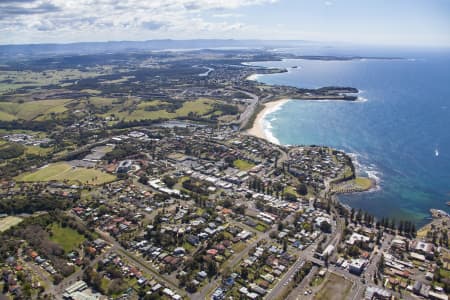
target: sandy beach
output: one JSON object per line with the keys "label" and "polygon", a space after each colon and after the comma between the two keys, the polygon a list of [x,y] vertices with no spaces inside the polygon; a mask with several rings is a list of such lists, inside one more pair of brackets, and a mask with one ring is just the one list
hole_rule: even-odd
{"label": "sandy beach", "polygon": [[249,129],[246,133],[253,136],[264,139],[275,144],[279,144],[279,141],[265,129],[264,123],[264,119],[266,115],[271,113],[279,109],[282,105],[291,100],[287,99],[283,99],[279,100],[265,103],[263,110],[258,113],[253,124],[253,127]]}
{"label": "sandy beach", "polygon": [[259,76],[261,75],[259,74],[252,74],[245,78],[245,80],[253,81],[257,81]]}

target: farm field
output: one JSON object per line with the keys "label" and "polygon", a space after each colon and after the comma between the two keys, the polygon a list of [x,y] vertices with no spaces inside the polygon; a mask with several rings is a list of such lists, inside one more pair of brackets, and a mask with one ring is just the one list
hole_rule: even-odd
{"label": "farm field", "polygon": [[44,72],[22,71],[2,71],[0,75],[0,93],[10,92],[25,87],[37,87],[61,83],[62,81],[69,80],[76,80],[84,78],[90,78],[99,76],[103,74],[109,74],[107,69],[102,69],[86,71],[82,71],[75,69],[65,69],[63,70],[47,70]]}
{"label": "farm field", "polygon": [[52,148],[45,148],[37,146],[26,146],[25,151],[26,154],[32,154],[41,156],[45,156],[46,155],[52,151]]}
{"label": "farm field", "polygon": [[33,101],[24,103],[8,102],[0,102],[0,120],[5,121],[9,121],[21,119],[22,120],[32,120],[40,116],[47,116],[53,113],[62,113],[67,111],[66,104],[72,100],[66,99],[60,99],[56,100],[47,100]]}
{"label": "farm field", "polygon": [[185,117],[192,113],[201,116],[208,114],[214,111],[214,105],[218,101],[210,99],[205,99],[201,98],[194,101],[188,101],[183,103],[183,106],[173,112],[169,112],[166,110],[161,110],[151,111],[145,110],[146,107],[150,107],[167,103],[167,102],[156,101],[152,102],[142,102],[137,105],[137,109],[130,111],[117,111],[112,110],[111,113],[114,113],[118,118],[126,121],[145,120],[170,119],[178,117]]}
{"label": "farm field", "polygon": [[56,180],[59,181],[67,181],[71,183],[81,183],[85,184],[98,185],[113,181],[117,178],[112,175],[103,172],[99,170],[76,167],[72,167],[69,163],[61,162],[63,163],[58,163],[50,164],[34,172],[30,173],[23,174],[15,178],[19,181],[30,182],[40,182]]}
{"label": "farm field", "polygon": [[127,121],[170,119],[181,117],[187,117],[192,114],[198,117],[208,118],[214,116],[221,117],[224,113],[215,107],[221,101],[212,99],[200,98],[196,100],[183,102],[181,107],[177,108],[176,104],[162,100],[145,101],[135,98],[123,99],[94,96],[87,99],[58,99],[33,101],[21,103],[17,102],[0,102],[0,121],[29,120],[42,121],[51,119],[53,115],[60,116],[70,110],[75,111],[82,111],[94,107],[99,117],[107,117],[113,115],[120,120]]}

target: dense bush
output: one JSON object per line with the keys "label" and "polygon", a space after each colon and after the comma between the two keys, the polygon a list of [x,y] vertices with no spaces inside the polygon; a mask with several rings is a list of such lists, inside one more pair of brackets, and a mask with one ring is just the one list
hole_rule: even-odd
{"label": "dense bush", "polygon": [[25,148],[23,145],[15,143],[10,143],[0,147],[0,159],[10,159],[18,157],[22,155],[23,155]]}

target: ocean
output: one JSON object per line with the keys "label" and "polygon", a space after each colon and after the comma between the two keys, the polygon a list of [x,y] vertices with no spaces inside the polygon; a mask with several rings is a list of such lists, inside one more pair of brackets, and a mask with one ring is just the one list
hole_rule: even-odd
{"label": "ocean", "polygon": [[[359,89],[361,100],[356,102],[334,101],[312,101],[292,100],[266,115],[264,122],[265,129],[274,141],[286,145],[310,144],[331,146],[352,154],[357,164],[359,173],[374,178],[378,181],[378,189],[370,192],[340,195],[338,199],[354,208],[360,208],[380,218],[384,216],[413,221],[420,225],[424,224],[430,216],[429,209],[434,208],[450,212],[446,204],[450,197],[450,52],[417,53],[396,51],[393,56],[406,59],[363,59],[343,61],[291,60],[272,62],[259,62],[253,64],[268,67],[286,67],[290,72],[270,75],[258,75],[257,80],[269,84],[288,85],[307,88],[316,88],[326,86],[351,86]],[[334,53],[332,49],[327,49],[325,54],[332,55],[352,54],[350,50]],[[391,53],[379,51],[375,55],[387,57]],[[363,56],[364,51],[355,54]]]}

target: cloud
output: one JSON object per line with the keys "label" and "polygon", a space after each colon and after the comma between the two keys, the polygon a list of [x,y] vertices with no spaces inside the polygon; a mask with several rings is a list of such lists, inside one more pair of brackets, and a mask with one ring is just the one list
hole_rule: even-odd
{"label": "cloud", "polygon": [[326,6],[330,6],[334,4],[332,1],[325,1],[324,3]]}
{"label": "cloud", "polygon": [[245,16],[243,14],[231,13],[223,13],[221,14],[213,14],[212,16],[215,18],[237,18]]}
{"label": "cloud", "polygon": [[[67,37],[85,40],[90,40],[99,36],[123,39],[179,38],[202,37],[212,35],[219,37],[225,36],[229,33],[246,28],[245,24],[237,22],[228,22],[227,19],[241,16],[236,10],[242,7],[272,4],[279,0],[147,0],[0,0],[0,30],[2,37],[6,36],[6,40],[2,38],[2,43],[17,42],[42,42],[42,40],[28,41],[35,32],[36,36],[32,39],[40,39],[39,32],[47,31],[46,39],[51,38],[57,41],[65,41]],[[50,36],[48,32],[53,32]]]}
{"label": "cloud", "polygon": [[38,1],[36,0],[2,0],[0,3],[0,5],[15,3],[30,3]]}
{"label": "cloud", "polygon": [[26,15],[39,14],[43,14],[57,12],[61,10],[58,6],[48,2],[44,2],[37,5],[23,5],[24,3],[28,4],[30,3],[34,3],[37,1],[28,1],[22,0],[20,1],[4,1],[0,2],[0,17],[6,17],[13,18],[17,16]]}
{"label": "cloud", "polygon": [[163,23],[152,21],[147,21],[142,23],[143,28],[147,29],[148,30],[156,30],[161,29],[164,25]]}

